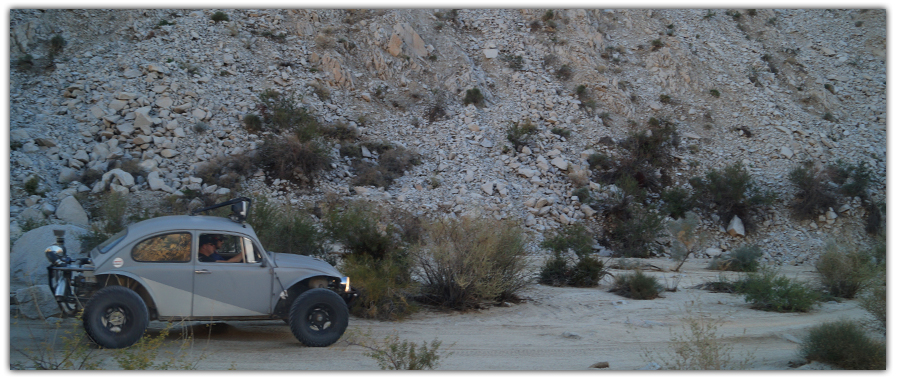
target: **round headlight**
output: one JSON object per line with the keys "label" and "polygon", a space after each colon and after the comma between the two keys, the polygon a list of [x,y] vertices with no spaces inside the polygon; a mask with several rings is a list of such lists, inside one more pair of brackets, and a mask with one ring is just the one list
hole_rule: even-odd
{"label": "round headlight", "polygon": [[61,247],[56,245],[52,245],[45,250],[45,255],[52,265],[59,266],[64,265],[64,262],[62,260],[65,256],[65,250]]}

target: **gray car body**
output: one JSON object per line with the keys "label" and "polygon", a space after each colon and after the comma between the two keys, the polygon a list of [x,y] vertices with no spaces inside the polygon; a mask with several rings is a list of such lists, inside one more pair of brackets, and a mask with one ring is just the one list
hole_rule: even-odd
{"label": "gray car body", "polygon": [[[270,319],[279,316],[276,310],[279,300],[288,298],[288,290],[297,291],[306,289],[312,280],[321,283],[330,280],[339,280],[342,276],[332,265],[310,256],[266,252],[250,224],[235,222],[227,218],[204,216],[167,216],[150,219],[130,225],[122,239],[103,249],[99,246],[90,253],[96,278],[106,280],[121,278],[136,281],[147,293],[148,304],[156,310],[156,319],[164,320],[183,319]],[[198,262],[199,238],[201,234],[214,234],[239,236],[249,239],[262,258],[259,263],[218,263]],[[131,256],[135,245],[149,238],[169,233],[191,233],[191,258],[189,262],[138,262]]]}

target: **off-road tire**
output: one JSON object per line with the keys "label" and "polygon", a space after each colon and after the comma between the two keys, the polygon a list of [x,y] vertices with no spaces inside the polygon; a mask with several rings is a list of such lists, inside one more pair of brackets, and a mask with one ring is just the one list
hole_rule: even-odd
{"label": "off-road tire", "polygon": [[346,304],[338,294],[330,290],[319,288],[306,291],[298,296],[291,305],[289,324],[293,335],[301,342],[307,346],[314,347],[326,347],[336,342],[342,336],[348,325],[349,312]]}
{"label": "off-road tire", "polygon": [[92,296],[85,306],[83,317],[83,325],[86,332],[93,342],[102,347],[113,349],[128,347],[140,340],[149,322],[148,309],[139,295],[135,292],[125,287],[119,286],[109,286],[100,290]]}

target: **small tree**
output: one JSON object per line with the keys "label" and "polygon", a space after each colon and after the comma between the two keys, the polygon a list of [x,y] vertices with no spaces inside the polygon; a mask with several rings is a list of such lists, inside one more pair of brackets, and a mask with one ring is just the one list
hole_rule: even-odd
{"label": "small tree", "polygon": [[695,213],[687,212],[684,218],[672,221],[667,225],[668,231],[674,238],[676,242],[672,249],[672,259],[679,264],[671,271],[678,272],[689,256],[699,244],[702,238],[700,233],[696,230],[699,225],[699,218]]}

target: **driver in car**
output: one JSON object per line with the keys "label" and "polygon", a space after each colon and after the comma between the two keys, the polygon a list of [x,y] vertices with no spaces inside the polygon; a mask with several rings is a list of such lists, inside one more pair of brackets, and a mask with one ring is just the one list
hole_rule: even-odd
{"label": "driver in car", "polygon": [[198,253],[198,257],[201,262],[238,263],[243,261],[243,254],[238,254],[227,259],[221,255],[216,251],[222,241],[222,239],[212,235],[208,235],[201,237]]}

